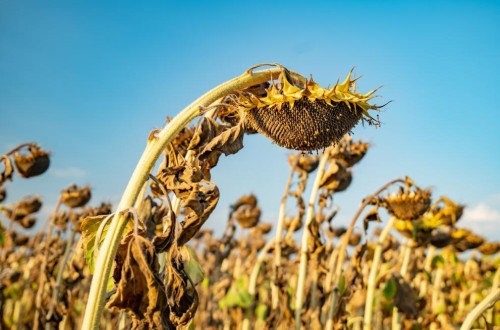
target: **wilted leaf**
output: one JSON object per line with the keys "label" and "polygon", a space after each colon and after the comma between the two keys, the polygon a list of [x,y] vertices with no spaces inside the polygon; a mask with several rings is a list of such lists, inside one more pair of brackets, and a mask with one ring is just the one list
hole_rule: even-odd
{"label": "wilted leaf", "polygon": [[225,154],[226,156],[237,153],[241,149],[243,148],[243,142],[244,130],[241,123],[230,128],[225,130],[210,141],[204,148],[199,155],[199,159],[204,159],[211,151],[215,150],[219,150]]}
{"label": "wilted leaf", "polygon": [[191,199],[187,202],[193,207],[198,209],[195,211],[190,207],[191,211],[186,215],[185,220],[182,224],[182,228],[177,242],[180,245],[187,243],[200,229],[215,208],[219,200],[219,190],[216,186],[210,187],[198,186],[199,190],[190,195]]}
{"label": "wilted leaf", "polygon": [[3,161],[4,167],[3,171],[0,174],[0,186],[4,184],[7,180],[12,180],[13,170],[12,162],[10,158],[4,155],[0,155],[0,163],[2,163]]}
{"label": "wilted leaf", "polygon": [[110,299],[108,303],[108,307],[127,311],[132,320],[132,329],[174,329],[174,325],[169,320],[170,315],[165,288],[158,274],[159,266],[154,248],[150,241],[141,236],[130,233],[125,239],[116,257],[117,265],[113,275],[117,288],[116,292]]}

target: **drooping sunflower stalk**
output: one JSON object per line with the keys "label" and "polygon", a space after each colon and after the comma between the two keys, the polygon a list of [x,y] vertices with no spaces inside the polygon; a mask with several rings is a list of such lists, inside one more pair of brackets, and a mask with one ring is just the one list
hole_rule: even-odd
{"label": "drooping sunflower stalk", "polygon": [[265,96],[257,95],[253,93],[240,93],[236,103],[239,115],[248,130],[258,132],[269,138],[280,146],[290,149],[309,151],[325,148],[336,143],[360,121],[366,121],[370,124],[379,124],[378,120],[370,115],[369,110],[377,110],[381,107],[369,103],[375,96],[376,89],[364,94],[356,92],[356,85],[357,79],[352,79],[352,70],[341,84],[337,83],[330,89],[321,87],[311,78],[302,84],[289,79],[286,69],[283,69],[279,77],[278,84],[273,83],[266,91]]}

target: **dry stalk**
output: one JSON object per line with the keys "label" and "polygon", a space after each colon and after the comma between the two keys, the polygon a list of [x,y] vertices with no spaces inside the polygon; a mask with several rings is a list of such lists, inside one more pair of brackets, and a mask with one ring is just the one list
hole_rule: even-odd
{"label": "dry stalk", "polygon": [[[257,258],[256,264],[253,267],[249,282],[248,291],[251,296],[255,298],[257,283],[258,276],[262,265],[265,260],[269,250],[273,247],[275,242],[271,239],[264,247],[260,252]],[[242,325],[242,330],[248,330],[250,327],[250,319],[253,315],[253,306],[249,308],[251,310],[246,311],[244,319]]]}
{"label": "dry stalk", "polygon": [[64,269],[70,258],[74,240],[77,232],[76,228],[73,227],[71,231],[70,235],[67,241],[63,257],[60,262],[60,265],[58,271],[51,301],[49,310],[45,319],[49,320],[52,316],[55,307],[58,302],[59,298],[59,294],[62,282]]}
{"label": "dry stalk", "polygon": [[[295,326],[296,330],[300,330],[301,326],[302,308],[304,298],[305,284],[309,254],[308,245],[310,234],[309,227],[313,220],[314,222],[315,205],[321,181],[326,165],[331,153],[331,152],[336,152],[330,148],[325,149],[319,163],[315,180],[313,184],[307,210],[305,225],[303,229],[300,253],[300,261],[298,278],[297,289],[297,294],[295,302]],[[335,149],[339,149],[337,145]]]}
{"label": "dry stalk", "polygon": [[359,217],[363,211],[369,204],[371,200],[380,194],[394,184],[399,182],[404,183],[406,180],[398,178],[391,181],[385,184],[381,187],[375,192],[371,195],[365,198],[362,202],[356,213],[352,219],[348,228],[346,232],[342,238],[341,245],[338,251],[338,254],[334,276],[335,283],[331,295],[330,304],[328,310],[326,325],[326,329],[329,330],[333,329],[333,314],[336,308],[339,299],[338,294],[338,289],[340,282],[341,276],[347,248],[348,243],[354,229],[356,223]]}
{"label": "dry stalk", "polygon": [[496,287],[493,287],[491,292],[468,314],[465,320],[460,329],[461,330],[467,330],[471,329],[475,321],[488,309],[494,306],[497,301],[500,300],[500,286],[497,285]]}
{"label": "dry stalk", "polygon": [[278,308],[279,300],[279,289],[276,283],[279,277],[281,270],[281,244],[285,219],[286,209],[286,204],[288,197],[290,188],[295,171],[299,158],[297,157],[296,161],[292,167],[286,184],[284,193],[281,201],[278,220],[275,236],[274,245],[275,252],[273,273],[273,280],[271,284],[272,292],[272,309],[275,310]]}
{"label": "dry stalk", "polygon": [[378,269],[381,259],[383,244],[389,234],[394,222],[395,218],[391,217],[384,229],[380,235],[377,245],[375,249],[374,256],[369,276],[368,283],[366,299],[365,307],[364,322],[363,330],[371,330],[372,326],[372,315],[374,295],[375,290],[377,285],[376,280]]}
{"label": "dry stalk", "polygon": [[[411,254],[412,246],[412,239],[405,239],[403,244],[404,248],[402,249],[401,254],[403,259],[400,271],[401,278],[407,279],[408,268],[409,266]],[[393,307],[392,316],[392,329],[397,330],[401,329],[401,315],[398,311],[398,307]]]}
{"label": "dry stalk", "polygon": [[35,315],[33,323],[33,329],[39,329],[39,320],[40,310],[42,303],[42,298],[45,285],[44,279],[49,255],[49,247],[46,245],[49,244],[52,237],[52,233],[54,225],[54,221],[53,220],[59,211],[62,201],[61,196],[60,196],[49,219],[49,223],[45,239],[45,251],[40,269],[39,277],[38,282],[38,286],[35,301]]}

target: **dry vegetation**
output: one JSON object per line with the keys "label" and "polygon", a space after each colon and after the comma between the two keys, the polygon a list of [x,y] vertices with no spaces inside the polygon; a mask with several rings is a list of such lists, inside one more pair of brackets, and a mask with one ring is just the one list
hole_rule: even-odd
{"label": "dry vegetation", "polygon": [[[294,329],[452,329],[476,327],[491,329],[500,327],[500,306],[494,303],[500,298],[499,243],[487,241],[459,225],[464,208],[447,197],[434,197],[430,190],[419,187],[409,177],[392,180],[363,200],[348,229],[337,226],[335,196],[348,188],[352,180],[352,169],[368,151],[370,145],[346,135],[359,120],[379,124],[367,111],[379,108],[368,103],[374,93],[358,94],[350,77],[328,90],[320,88],[312,81],[279,67],[271,76],[225,94],[199,107],[203,117],[195,126],[178,129],[161,149],[163,162],[154,176],[147,172],[131,207],[120,207],[113,214],[111,205],[88,206],[92,195],[89,188],[72,185],[61,191],[59,200],[49,219],[36,219],[42,202],[39,196],[26,197],[17,202],[7,202],[7,182],[17,176],[27,178],[44,173],[50,165],[49,154],[35,144],[24,144],[0,156],[0,249],[0,329],[77,329],[92,324],[103,329]],[[235,154],[242,148],[244,134],[262,133],[281,146],[301,150],[323,149],[318,155],[296,153],[289,156],[290,174],[284,190],[278,219],[263,224],[257,196],[242,196],[231,206],[223,234],[218,235],[202,227],[218,203],[220,191],[210,175],[221,155]],[[91,288],[104,267],[98,257],[111,255],[112,272],[104,279],[105,307],[100,305]],[[113,224],[122,221],[115,249],[108,250],[104,240],[114,235]],[[93,301],[102,315],[93,316],[97,323],[85,323],[87,318]],[[161,138],[161,132],[151,132],[148,144]],[[309,185],[310,195],[304,194]]]}

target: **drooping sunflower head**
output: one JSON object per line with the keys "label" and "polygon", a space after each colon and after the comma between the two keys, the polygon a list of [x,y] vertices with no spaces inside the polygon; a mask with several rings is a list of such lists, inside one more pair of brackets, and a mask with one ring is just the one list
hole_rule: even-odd
{"label": "drooping sunflower head", "polygon": [[452,232],[451,235],[454,240],[453,245],[457,251],[462,252],[480,247],[486,240],[482,237],[475,234],[469,230],[465,229],[459,229]]}
{"label": "drooping sunflower head", "polygon": [[336,84],[331,89],[321,87],[311,79],[302,84],[289,78],[287,72],[284,68],[277,83],[268,88],[265,96],[246,93],[240,95],[237,102],[240,115],[248,129],[256,131],[269,138],[280,146],[290,149],[305,151],[321,149],[336,143],[361,120],[373,124],[379,122],[369,114],[368,110],[377,110],[381,107],[369,103],[374,97],[375,89],[365,94],[356,92],[356,79],[351,79],[352,70],[348,75],[344,82]]}
{"label": "drooping sunflower head", "polygon": [[383,199],[383,205],[391,215],[400,220],[417,220],[429,210],[431,202],[431,192],[429,188],[424,190],[414,186],[414,190],[408,187],[401,188],[398,193],[392,193]]}
{"label": "drooping sunflower head", "polygon": [[454,226],[458,220],[460,220],[461,216],[463,215],[464,205],[458,204],[454,202],[448,198],[444,196],[442,196],[435,202],[432,208],[433,213],[438,217],[439,217],[443,225],[450,226]]}

